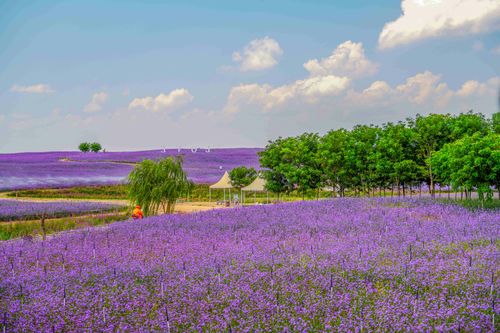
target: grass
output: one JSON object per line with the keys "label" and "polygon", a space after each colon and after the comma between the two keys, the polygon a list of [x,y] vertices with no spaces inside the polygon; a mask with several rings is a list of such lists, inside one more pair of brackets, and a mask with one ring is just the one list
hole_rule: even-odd
{"label": "grass", "polygon": [[480,209],[495,210],[500,210],[500,200],[496,199],[485,200],[483,201],[477,199],[459,200],[443,199],[438,199],[438,200],[448,204],[453,204],[462,206],[472,211]]}
{"label": "grass", "polygon": [[[102,199],[127,200],[127,186],[123,184],[117,185],[85,186],[81,186],[66,188],[40,189],[21,190],[9,192],[5,195],[9,197],[38,198],[57,199],[63,198],[66,199]],[[183,197],[182,201],[196,201],[209,202],[209,184],[196,184],[190,194]],[[302,199],[302,194],[295,191],[289,194],[284,194],[280,195],[280,201],[294,201]],[[222,200],[224,196],[223,190],[213,190],[211,197],[212,201]],[[306,192],[304,198],[309,200],[316,199],[317,194],[316,190],[311,190]],[[266,193],[255,193],[256,201],[262,203],[267,201],[267,197]],[[323,198],[331,197],[331,192],[320,191],[319,196]],[[248,202],[253,202],[254,197],[254,193],[247,193]],[[269,193],[269,200],[272,201],[278,199],[275,194]],[[240,197],[240,191],[231,190],[232,196],[236,192]],[[226,199],[229,199],[229,191],[226,191]]]}
{"label": "grass", "polygon": [[[52,234],[58,232],[79,228],[107,224],[117,221],[125,220],[129,218],[129,214],[125,212],[115,213],[99,215],[92,215],[68,218],[70,217],[45,220],[45,230],[46,234]],[[22,237],[35,237],[43,235],[41,220],[32,220],[28,221],[4,222],[0,223],[0,240],[7,240]]]}
{"label": "grass", "polygon": [[19,190],[7,193],[7,197],[19,197],[42,198],[59,198],[82,199],[127,199],[127,186],[122,184],[118,185],[85,186],[83,186],[64,188],[40,189]]}

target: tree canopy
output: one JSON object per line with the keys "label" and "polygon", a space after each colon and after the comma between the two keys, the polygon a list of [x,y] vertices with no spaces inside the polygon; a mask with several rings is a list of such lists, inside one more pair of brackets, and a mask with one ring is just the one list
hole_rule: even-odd
{"label": "tree canopy", "polygon": [[240,189],[245,186],[249,185],[257,176],[257,171],[253,168],[248,168],[244,166],[233,168],[229,173],[231,181],[231,185],[236,188]]}
{"label": "tree canopy", "polygon": [[169,157],[158,161],[145,160],[138,164],[131,172],[128,177],[129,193],[129,198],[131,202],[140,205],[145,215],[156,214],[160,209],[165,213],[173,213],[177,199],[191,190],[193,185],[188,179],[182,167],[182,158]]}
{"label": "tree canopy", "polygon": [[[498,152],[498,134],[494,135],[498,130],[500,119],[497,112],[490,121],[481,114],[470,111],[455,116],[448,114],[430,114],[426,116],[421,115],[395,123],[387,123],[382,126],[366,125],[359,125],[350,130],[342,129],[332,130],[321,136],[314,133],[307,133],[294,137],[280,138],[269,142],[265,149],[259,153],[261,166],[265,169],[264,176],[267,182],[267,189],[278,194],[296,189],[301,193],[327,186],[342,196],[347,190],[358,195],[397,190],[398,195],[407,191],[427,185],[431,194],[434,195],[436,183],[442,186],[453,185],[456,190],[476,190],[489,193],[486,188],[499,187],[494,168]],[[471,174],[466,182],[458,179],[458,173],[473,170],[474,178]]]}
{"label": "tree canopy", "polygon": [[78,148],[80,151],[85,153],[90,151],[90,144],[86,142],[82,142],[78,147]]}

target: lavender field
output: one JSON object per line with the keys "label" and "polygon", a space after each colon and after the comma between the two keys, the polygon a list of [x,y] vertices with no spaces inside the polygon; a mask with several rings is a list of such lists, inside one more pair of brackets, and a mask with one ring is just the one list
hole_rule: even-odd
{"label": "lavender field", "polygon": [[0,154],[0,190],[7,190],[84,185],[116,184],[123,181],[136,163],[146,159],[157,159],[172,156],[182,155],[184,159],[184,168],[191,180],[198,183],[209,183],[217,181],[222,175],[224,171],[242,165],[255,168],[259,167],[257,152],[261,149],[247,148],[212,149],[208,154],[205,150],[199,150],[195,153],[188,149],[184,149],[180,152],[176,149],[129,152],[86,153],[74,152],[23,153],[11,154]]}
{"label": "lavender field", "polygon": [[447,331],[489,332],[498,331],[498,301],[500,257],[500,216],[497,211],[470,211],[429,201],[376,199],[338,199],[331,201],[316,201],[242,208],[193,214],[151,217],[140,222],[129,221],[112,224],[107,229],[89,229],[60,234],[44,242],[19,240],[0,243],[0,309],[3,314],[4,329],[9,332],[129,332],[184,332],[188,331],[239,332],[272,331],[276,332]]}
{"label": "lavender field", "polygon": [[116,205],[96,202],[59,202],[55,201],[51,202],[34,202],[0,199],[0,221],[11,221],[23,219],[26,220],[40,218],[42,215],[48,218],[60,217],[74,215],[111,211],[120,209],[121,207]]}

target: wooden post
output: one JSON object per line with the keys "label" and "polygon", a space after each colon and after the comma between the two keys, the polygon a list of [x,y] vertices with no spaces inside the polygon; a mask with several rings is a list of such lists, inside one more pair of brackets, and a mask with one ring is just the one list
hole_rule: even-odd
{"label": "wooden post", "polygon": [[41,222],[42,236],[42,238],[45,242],[46,238],[46,234],[45,219],[45,213],[42,213]]}

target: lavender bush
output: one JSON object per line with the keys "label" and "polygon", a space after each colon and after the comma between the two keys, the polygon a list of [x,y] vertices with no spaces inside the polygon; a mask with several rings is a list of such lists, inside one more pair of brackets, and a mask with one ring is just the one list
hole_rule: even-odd
{"label": "lavender bush", "polygon": [[337,199],[333,201],[305,202],[214,211],[189,215],[161,216],[135,221],[115,223],[106,229],[91,229],[63,234],[43,242],[13,241],[0,244],[0,303],[4,328],[10,332],[130,332],[160,332],[211,331],[241,332],[270,331],[278,332],[445,331],[498,332],[498,292],[500,216],[498,212],[471,212],[455,206],[447,206],[428,201],[377,199]]}
{"label": "lavender bush", "polygon": [[130,152],[110,152],[94,154],[86,154],[78,152],[61,152],[0,154],[0,190],[9,190],[34,188],[88,185],[113,184],[121,183],[132,169],[134,164],[145,159],[157,159],[172,156],[182,155],[184,159],[184,167],[190,179],[198,183],[209,183],[217,181],[222,175],[225,170],[230,170],[237,166],[243,166],[258,168],[259,164],[257,153],[261,149],[247,148],[214,149],[207,153],[203,149],[194,153],[189,150],[183,149],[179,153],[177,149]]}
{"label": "lavender bush", "polygon": [[87,213],[110,211],[119,209],[121,207],[116,205],[96,202],[31,202],[12,200],[6,200],[0,199],[0,221],[8,221],[24,219],[32,219],[39,218],[43,215],[46,217],[59,217],[73,215],[79,215]]}

